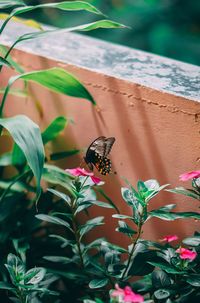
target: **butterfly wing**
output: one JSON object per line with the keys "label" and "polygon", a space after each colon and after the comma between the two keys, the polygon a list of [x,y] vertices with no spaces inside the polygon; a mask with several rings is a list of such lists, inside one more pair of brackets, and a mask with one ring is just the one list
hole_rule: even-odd
{"label": "butterfly wing", "polygon": [[113,145],[115,141],[115,138],[113,137],[109,137],[111,138],[106,138],[105,140],[105,144],[104,157],[106,157],[110,152]]}
{"label": "butterfly wing", "polygon": [[102,175],[106,175],[110,173],[111,169],[111,160],[105,157],[99,157],[97,162],[95,163],[94,164],[97,169]]}
{"label": "butterfly wing", "polygon": [[111,170],[111,160],[106,157],[109,153],[115,141],[114,137],[107,138],[103,136],[101,136],[94,140],[90,145],[87,150],[85,158],[84,158],[90,170],[93,170],[93,165],[95,166],[100,173],[104,175],[108,174]]}

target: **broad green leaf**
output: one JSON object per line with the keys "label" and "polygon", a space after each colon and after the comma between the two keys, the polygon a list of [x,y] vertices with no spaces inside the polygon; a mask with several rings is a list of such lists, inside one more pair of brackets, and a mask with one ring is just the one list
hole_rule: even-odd
{"label": "broad green leaf", "polygon": [[12,163],[15,167],[15,165],[21,166],[24,166],[26,163],[26,159],[22,151],[17,144],[14,144],[12,152]]}
{"label": "broad green leaf", "polygon": [[11,8],[9,7],[16,6],[25,5],[25,3],[21,0],[1,0],[0,3],[0,9]]}
{"label": "broad green leaf", "polygon": [[13,67],[11,65],[7,60],[0,56],[0,66],[2,66]]}
{"label": "broad green leaf", "polygon": [[155,262],[149,261],[148,263],[165,271],[170,274],[180,274],[182,275],[186,272],[182,271],[179,271],[175,269],[172,265],[166,263],[166,264],[159,262]]}
{"label": "broad green leaf", "polygon": [[10,88],[15,81],[20,79],[28,81],[35,82],[47,88],[52,91],[66,95],[79,98],[83,98],[89,100],[94,105],[96,104],[92,96],[86,89],[74,76],[63,69],[59,68],[50,68],[52,69],[34,71],[14,76],[10,78],[4,94],[2,100],[0,108],[0,114],[2,114],[3,109],[6,98],[9,92]]}
{"label": "broad green leaf", "polygon": [[152,272],[154,268],[154,266],[149,264],[148,261],[153,260],[156,258],[156,253],[154,250],[150,250],[142,243],[137,243],[135,247],[134,252],[132,256],[131,266],[129,268],[128,275],[132,275],[137,276],[137,275],[141,276],[146,275]]}
{"label": "broad green leaf", "polygon": [[191,285],[195,287],[200,287],[200,275],[198,274],[190,274],[189,277],[187,277],[186,281]]}
{"label": "broad green leaf", "polygon": [[64,2],[53,3],[49,3],[36,5],[32,6],[28,6],[17,8],[12,11],[9,16],[4,22],[1,27],[0,32],[1,34],[2,32],[9,20],[15,16],[37,9],[42,8],[54,8],[59,9],[65,11],[78,11],[83,10],[88,11],[88,12],[97,14],[102,15],[102,13],[92,5],[86,2],[82,1],[62,1]]}
{"label": "broad green leaf", "polygon": [[50,159],[54,161],[57,160],[72,156],[77,154],[80,153],[80,150],[76,149],[72,150],[71,150],[55,153],[54,153],[50,155]]}
{"label": "broad green leaf", "polygon": [[37,268],[33,268],[29,270],[28,270],[24,276],[24,280],[26,284],[30,284],[34,285],[39,283],[44,277],[46,273],[46,270],[44,268],[40,267],[35,267]]}
{"label": "broad green leaf", "polygon": [[44,145],[49,142],[53,140],[58,137],[59,133],[63,131],[65,128],[67,124],[67,120],[64,116],[60,116],[58,117],[52,121],[50,125],[46,128],[44,132],[42,132],[42,137],[43,143]]}
{"label": "broad green leaf", "polygon": [[182,242],[187,245],[192,246],[199,246],[200,244],[200,236],[192,236],[194,237],[189,237],[183,240]]}
{"label": "broad green leaf", "polygon": [[92,289],[94,289],[103,287],[109,283],[109,279],[107,278],[103,278],[105,279],[95,279],[91,281],[90,280],[89,287]]}
{"label": "broad green leaf", "polygon": [[61,219],[57,217],[52,216],[43,214],[39,214],[35,216],[37,219],[51,223],[64,226],[65,227],[71,231],[73,232],[73,231],[70,226],[70,224],[62,219]]}
{"label": "broad green leaf", "polygon": [[157,289],[168,287],[172,284],[172,282],[169,275],[167,275],[167,273],[161,270],[154,270],[151,275],[152,281],[153,286]]}
{"label": "broad green leaf", "polygon": [[38,126],[31,120],[27,116],[19,115],[14,117],[8,118],[0,118],[0,125],[5,128],[9,131],[12,137],[15,142],[23,152],[26,158],[27,162],[33,173],[36,179],[38,191],[39,190],[41,177],[44,163],[44,150],[40,130]]}

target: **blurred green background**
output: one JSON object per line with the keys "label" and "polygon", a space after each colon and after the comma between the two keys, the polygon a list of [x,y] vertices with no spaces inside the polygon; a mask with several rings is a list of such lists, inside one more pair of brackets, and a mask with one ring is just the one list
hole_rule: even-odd
{"label": "blurred green background", "polygon": [[[111,19],[115,21],[120,22],[131,27],[131,29],[109,30],[98,30],[85,33],[88,35],[135,48],[198,65],[200,64],[200,0],[85,0],[97,7]],[[50,9],[46,9],[35,12],[28,16],[42,22],[60,27],[71,26],[91,22],[97,20],[98,16],[87,13],[64,13]],[[37,0],[26,0],[26,3],[33,5],[48,2],[57,2],[59,1]]]}

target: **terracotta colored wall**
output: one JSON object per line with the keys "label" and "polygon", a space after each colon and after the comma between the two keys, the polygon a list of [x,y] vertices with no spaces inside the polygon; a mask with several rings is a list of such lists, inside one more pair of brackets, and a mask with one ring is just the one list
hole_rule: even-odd
{"label": "terracotta colored wall", "polygon": [[[75,124],[68,126],[60,138],[54,142],[53,151],[60,151],[73,148],[86,148],[92,140],[101,135],[107,136],[115,136],[116,140],[111,153],[114,170],[118,173],[103,178],[106,183],[105,188],[107,193],[115,202],[122,213],[129,212],[121,197],[120,187],[125,185],[122,177],[126,177],[134,186],[138,179],[145,180],[152,178],[158,179],[161,184],[170,183],[172,187],[182,185],[177,178],[183,172],[199,168],[200,147],[199,140],[200,122],[199,118],[200,104],[168,93],[153,89],[82,68],[57,62],[19,51],[15,51],[13,56],[28,70],[60,66],[74,73],[86,86],[98,103],[98,111],[87,101],[55,94],[37,85],[30,84],[30,90],[32,97],[22,98],[9,96],[5,112],[7,116],[25,113],[43,128],[54,118],[61,115],[74,119]],[[175,233],[181,236],[190,235],[195,229],[199,231],[199,223],[192,220],[178,220],[173,223],[152,218],[145,226],[144,237],[149,238],[159,238],[166,234]],[[165,193],[160,195],[149,204],[151,209],[165,204],[178,203],[177,211],[198,211],[199,203],[191,199],[169,193]],[[101,236],[107,235],[114,242],[125,243],[126,238],[114,232],[115,219],[110,219],[112,211],[99,208],[92,211],[101,215],[106,213],[106,222],[111,225],[96,229],[96,235]],[[61,161],[60,165],[67,168],[79,165],[81,156]],[[0,81],[5,83],[10,74],[4,73]]]}

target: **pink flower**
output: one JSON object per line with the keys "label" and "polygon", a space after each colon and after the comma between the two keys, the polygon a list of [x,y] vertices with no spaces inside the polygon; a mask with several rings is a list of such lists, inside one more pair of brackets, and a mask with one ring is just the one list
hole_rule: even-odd
{"label": "pink flower", "polygon": [[185,248],[180,247],[180,248],[176,250],[177,254],[178,252],[180,257],[182,259],[194,260],[196,258],[197,254],[196,252]]}
{"label": "pink flower", "polygon": [[167,235],[162,239],[160,240],[163,241],[167,241],[165,242],[169,243],[173,241],[175,241],[179,238],[178,237],[177,235]]}
{"label": "pink flower", "polygon": [[186,181],[191,179],[198,178],[200,177],[200,170],[196,170],[198,171],[193,171],[181,174],[179,177],[181,181]]}
{"label": "pink flower", "polygon": [[115,287],[116,289],[112,291],[111,296],[112,297],[118,297],[124,301],[122,302],[133,303],[139,303],[144,301],[144,299],[141,295],[137,294],[135,294],[129,286],[126,286],[124,289],[120,288],[118,284],[116,284]]}
{"label": "pink flower", "polygon": [[87,177],[89,176],[93,182],[95,184],[99,184],[101,181],[101,179],[97,177],[95,177],[93,172],[89,172],[87,171],[83,168],[77,167],[78,168],[70,169],[66,169],[65,171],[71,174],[71,175],[79,177],[80,176],[87,176]]}

